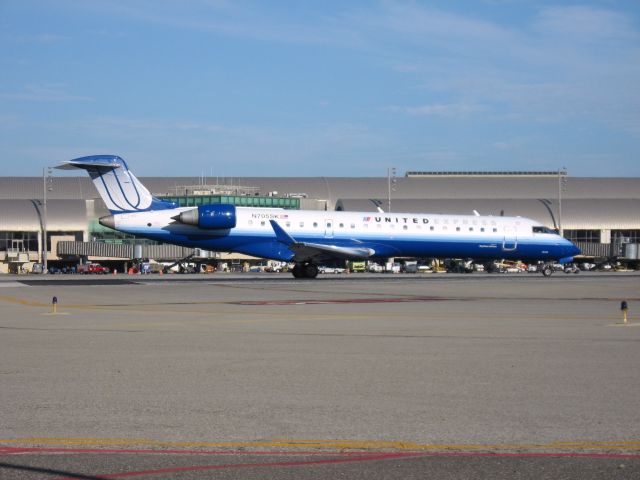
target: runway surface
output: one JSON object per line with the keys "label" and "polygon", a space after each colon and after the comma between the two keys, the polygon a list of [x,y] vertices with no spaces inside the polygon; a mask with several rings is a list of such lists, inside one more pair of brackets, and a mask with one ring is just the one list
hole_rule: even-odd
{"label": "runway surface", "polygon": [[[640,278],[637,274],[524,275],[378,275],[322,276],[314,281],[297,281],[285,274],[229,275],[215,274],[206,276],[0,277],[0,477],[5,478],[364,478],[636,478],[640,477]],[[621,324],[620,301],[629,302],[629,324]],[[55,313],[50,302],[54,295],[59,300]]]}

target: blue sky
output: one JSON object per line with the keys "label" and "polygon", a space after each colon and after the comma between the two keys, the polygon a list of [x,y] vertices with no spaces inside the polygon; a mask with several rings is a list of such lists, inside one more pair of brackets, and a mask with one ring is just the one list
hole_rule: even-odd
{"label": "blue sky", "polygon": [[517,0],[334,2],[192,0],[188,1],[57,1],[0,0],[0,154],[3,175],[39,175],[45,165],[88,154],[111,153],[123,156],[138,175],[301,176],[383,176],[392,165],[402,174],[408,170],[555,170],[564,166],[574,176],[640,176],[640,1],[558,2]]}

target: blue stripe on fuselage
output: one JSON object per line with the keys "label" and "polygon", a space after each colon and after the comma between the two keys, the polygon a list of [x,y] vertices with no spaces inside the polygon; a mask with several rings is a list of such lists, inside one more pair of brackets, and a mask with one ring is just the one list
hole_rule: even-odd
{"label": "blue stripe on fuselage", "polygon": [[[396,236],[378,236],[371,234],[359,235],[357,239],[338,235],[328,238],[318,235],[297,235],[293,232],[292,236],[299,242],[318,243],[352,247],[371,248],[376,252],[375,257],[405,256],[409,257],[492,258],[530,260],[550,260],[576,255],[576,249],[570,242],[558,236],[552,235],[537,238],[529,237],[518,239],[515,250],[503,249],[504,236],[464,236],[431,234],[427,236],[400,234]],[[169,243],[218,251],[234,251],[260,257],[289,261],[294,255],[285,245],[277,240],[273,231],[240,229],[206,232],[201,230],[173,231],[169,228],[161,229],[140,229],[126,229],[126,232]]]}

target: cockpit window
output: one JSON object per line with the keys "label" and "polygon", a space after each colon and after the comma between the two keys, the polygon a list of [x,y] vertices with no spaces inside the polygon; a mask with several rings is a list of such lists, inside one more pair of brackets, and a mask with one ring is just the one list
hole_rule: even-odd
{"label": "cockpit window", "polygon": [[533,233],[555,234],[559,233],[557,231],[544,226],[533,226]]}

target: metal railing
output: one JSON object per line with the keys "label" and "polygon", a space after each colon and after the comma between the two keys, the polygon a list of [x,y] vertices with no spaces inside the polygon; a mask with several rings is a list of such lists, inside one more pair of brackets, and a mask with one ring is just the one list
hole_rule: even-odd
{"label": "metal railing", "polygon": [[175,260],[184,258],[191,255],[200,258],[217,258],[220,254],[203,250],[167,244],[151,245],[116,244],[97,242],[84,242],[62,241],[57,243],[57,253],[58,257],[69,256],[98,257],[103,258],[122,259],[149,258],[157,260]]}

